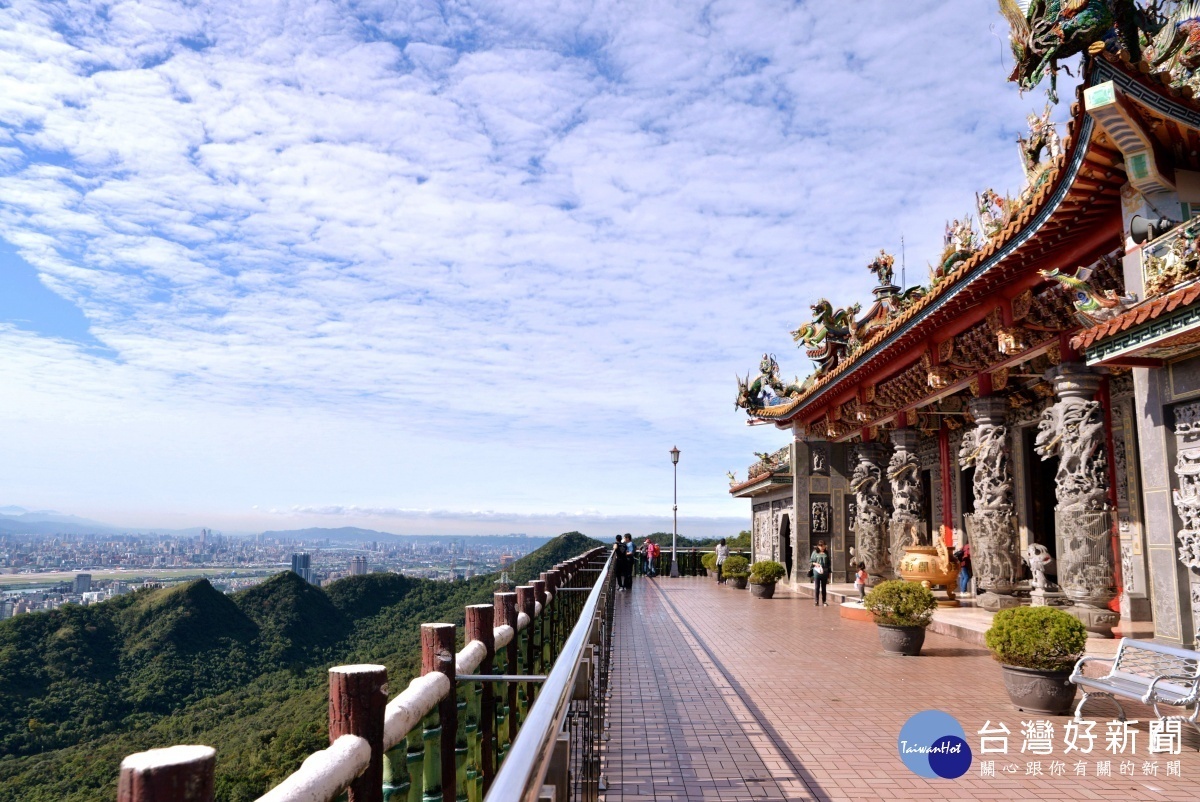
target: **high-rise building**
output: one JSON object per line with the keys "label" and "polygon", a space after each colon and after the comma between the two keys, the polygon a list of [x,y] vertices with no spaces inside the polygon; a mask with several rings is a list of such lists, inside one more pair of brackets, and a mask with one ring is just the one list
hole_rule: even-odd
{"label": "high-rise building", "polygon": [[366,556],[356,556],[351,559],[349,569],[351,576],[364,575],[369,573]]}
{"label": "high-rise building", "polygon": [[307,582],[312,583],[311,558],[308,553],[294,553],[291,559],[291,570],[301,577]]}
{"label": "high-rise building", "polygon": [[80,594],[88,592],[91,590],[91,580],[92,578],[90,574],[81,573],[74,576],[74,583],[73,592],[76,594]]}

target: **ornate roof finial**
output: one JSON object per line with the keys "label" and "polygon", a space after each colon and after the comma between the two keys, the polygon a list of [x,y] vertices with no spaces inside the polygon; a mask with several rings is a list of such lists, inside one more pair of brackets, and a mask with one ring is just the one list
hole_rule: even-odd
{"label": "ornate roof finial", "polygon": [[889,286],[893,286],[894,268],[894,257],[881,248],[879,255],[869,264],[868,269],[875,274],[881,287]]}

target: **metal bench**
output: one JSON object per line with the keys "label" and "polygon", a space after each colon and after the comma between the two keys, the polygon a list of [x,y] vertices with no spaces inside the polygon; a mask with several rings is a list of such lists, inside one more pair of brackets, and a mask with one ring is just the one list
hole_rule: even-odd
{"label": "metal bench", "polygon": [[[1109,696],[1120,711],[1120,719],[1125,721],[1126,715],[1117,697],[1135,700],[1152,706],[1157,716],[1167,719],[1178,719],[1191,724],[1200,730],[1200,653],[1156,643],[1123,638],[1114,658],[1085,656],[1078,661],[1070,677],[1071,682],[1083,688],[1084,694],[1075,711],[1075,719],[1080,719],[1084,705],[1091,696]],[[1088,677],[1083,674],[1083,667],[1090,662],[1104,662],[1112,664],[1108,674],[1102,677]],[[1190,707],[1191,715],[1164,715],[1159,709],[1160,704],[1184,709],[1185,714]]]}

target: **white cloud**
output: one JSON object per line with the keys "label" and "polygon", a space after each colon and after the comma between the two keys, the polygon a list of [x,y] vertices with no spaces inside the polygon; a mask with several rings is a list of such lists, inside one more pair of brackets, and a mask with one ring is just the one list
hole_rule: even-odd
{"label": "white cloud", "polygon": [[481,507],[539,514],[589,507],[631,516],[669,509],[668,447],[681,445],[681,505],[705,516],[739,516],[746,504],[726,498],[724,473],[784,439],[777,431],[745,428],[732,409],[733,377],[773,350],[790,373],[809,369],[788,336],[820,294],[845,303],[869,297],[865,265],[877,250],[907,241],[911,282],[938,250],[943,220],[963,214],[982,187],[1019,188],[1014,136],[1039,97],[1020,98],[1005,81],[992,2],[567,2],[196,4],[159,2],[23,4],[0,9],[0,234],[37,268],[45,284],[80,306],[113,360],[65,343],[0,329],[0,430],[12,455],[0,478],[22,490],[17,502],[89,512],[95,509],[235,515],[242,509],[335,506],[469,511]]}

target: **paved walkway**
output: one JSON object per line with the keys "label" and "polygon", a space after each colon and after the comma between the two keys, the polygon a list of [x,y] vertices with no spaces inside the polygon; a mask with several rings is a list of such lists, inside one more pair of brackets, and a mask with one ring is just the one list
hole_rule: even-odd
{"label": "paved walkway", "polygon": [[[909,799],[980,802],[1024,798],[1083,800],[1196,800],[1200,793],[1200,736],[1186,725],[1181,754],[1150,754],[1145,722],[1153,712],[1137,704],[1126,705],[1131,718],[1140,719],[1133,752],[1105,752],[1105,727],[1112,714],[1101,700],[1089,712],[1097,720],[1095,746],[1090,754],[1065,753],[1063,725],[1070,719],[1019,713],[1006,698],[999,669],[985,649],[929,632],[921,658],[884,656],[874,624],[841,619],[837,605],[815,608],[810,600],[781,590],[773,600],[755,600],[748,592],[719,587],[706,578],[636,579],[633,591],[617,593],[613,684],[606,766],[607,802],[710,800],[850,800]],[[897,737],[909,715],[928,709],[946,710],[962,724],[975,757],[969,772],[956,780],[927,780],[909,771],[898,757]],[[1054,728],[1051,754],[1035,754],[1036,739],[1022,755],[1024,722],[1048,718]],[[980,754],[980,729],[988,722],[1010,729],[1007,753]],[[1110,761],[1111,777],[1098,776],[1104,761]],[[986,776],[987,761],[994,761],[995,776]]]}

